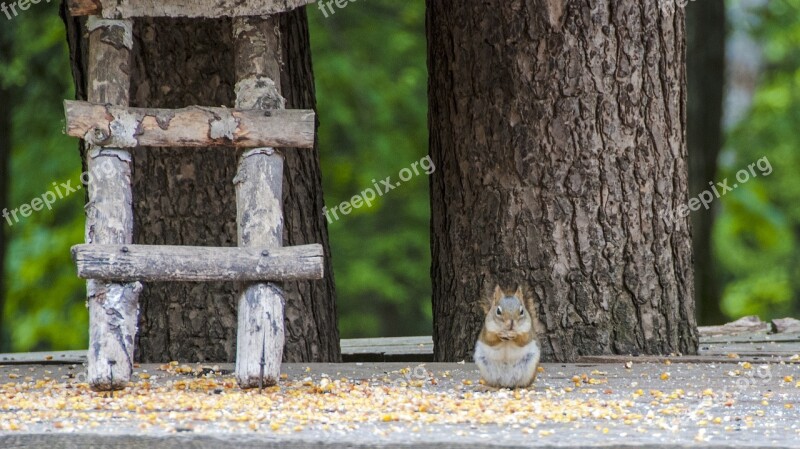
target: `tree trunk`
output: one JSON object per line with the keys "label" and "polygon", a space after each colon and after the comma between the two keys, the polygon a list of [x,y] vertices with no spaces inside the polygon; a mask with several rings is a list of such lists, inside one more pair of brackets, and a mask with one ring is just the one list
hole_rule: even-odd
{"label": "tree trunk", "polygon": [[567,361],[585,354],[696,352],[697,340],[694,312],[691,243],[688,219],[681,206],[687,203],[688,181],[685,130],[684,15],[673,3],[654,0],[603,0],[589,3],[564,0],[484,1],[428,0],[430,151],[437,168],[431,179],[434,326],[435,358],[443,362],[469,358],[483,320],[479,302],[497,282],[509,288],[521,284],[537,305],[538,327],[545,359]]}
{"label": "tree trunk", "polygon": [[[687,84],[688,88],[687,117],[687,140],[689,159],[690,196],[694,197],[710,188],[708,183],[716,180],[718,156],[722,145],[722,116],[725,67],[725,51],[726,17],[724,0],[705,0],[688,3],[686,9],[687,61]],[[727,320],[720,307],[720,293],[718,275],[714,261],[712,243],[712,231],[717,204],[713,201],[707,210],[702,210],[692,213],[692,230],[694,257],[695,291],[699,322],[704,325],[722,324]]]}
{"label": "tree trunk", "polygon": [[[0,214],[9,208],[9,181],[10,175],[9,166],[12,144],[12,122],[13,100],[11,90],[0,84],[0,123]],[[2,217],[0,224],[0,352],[7,349],[9,331],[4,328],[4,309],[6,294],[5,271],[5,258],[8,241],[8,235],[9,223]],[[12,28],[7,26],[0,29],[0,64],[6,64],[10,62],[13,49]]]}
{"label": "tree trunk", "polygon": [[[134,243],[141,244],[212,246],[237,246],[234,178],[237,166],[238,150],[217,148],[139,148],[134,150]],[[234,107],[234,53],[231,20],[171,19],[136,19],[134,29],[134,46],[131,79],[131,107],[180,108],[192,105]],[[288,361],[340,361],[338,332],[336,328],[335,296],[326,225],[322,212],[322,194],[318,147],[311,150],[287,150],[284,186],[285,217],[284,246],[322,243],[326,256],[324,280],[285,283],[286,299],[286,346],[283,358]],[[140,361],[233,361],[235,354],[237,285],[231,283],[177,284],[149,283],[141,294],[137,357]],[[284,52],[283,93],[290,109],[314,109],[315,105],[306,15],[303,9],[280,15]],[[85,98],[85,43],[78,19],[67,19],[67,27],[79,100]]]}

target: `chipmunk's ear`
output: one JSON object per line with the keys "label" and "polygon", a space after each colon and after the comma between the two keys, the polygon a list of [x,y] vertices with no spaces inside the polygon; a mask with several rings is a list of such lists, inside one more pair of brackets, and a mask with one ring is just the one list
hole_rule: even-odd
{"label": "chipmunk's ear", "polygon": [[493,304],[498,302],[503,298],[504,294],[504,293],[502,289],[499,285],[496,285],[495,289],[493,294],[492,301]]}
{"label": "chipmunk's ear", "polygon": [[518,286],[514,294],[514,296],[518,298],[524,305],[525,303],[525,302],[523,294],[522,285]]}
{"label": "chipmunk's ear", "polygon": [[502,298],[504,294],[500,286],[498,284],[494,290],[493,295],[489,298],[485,297],[481,301],[481,305],[483,310],[485,314],[488,314],[494,307]]}
{"label": "chipmunk's ear", "polygon": [[533,303],[531,299],[526,297],[523,292],[522,285],[518,286],[514,295],[525,307],[529,313],[534,314],[535,312]]}

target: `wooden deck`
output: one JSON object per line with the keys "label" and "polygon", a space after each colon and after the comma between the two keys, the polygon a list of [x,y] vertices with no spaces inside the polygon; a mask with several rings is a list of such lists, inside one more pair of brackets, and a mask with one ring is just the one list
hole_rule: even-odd
{"label": "wooden deck", "polygon": [[120,393],[93,393],[85,382],[85,351],[17,354],[0,354],[0,448],[35,449],[72,448],[229,449],[296,447],[325,449],[364,448],[595,448],[800,448],[800,330],[790,327],[778,329],[769,323],[741,323],[737,328],[703,328],[699,355],[658,357],[629,355],[583,357],[578,363],[545,363],[535,385],[531,389],[488,391],[479,384],[480,375],[473,363],[434,363],[431,337],[414,337],[342,340],[345,364],[283,364],[280,385],[260,391],[239,389],[232,374],[233,365],[136,365],[133,383]]}
{"label": "wooden deck", "polygon": [[0,448],[31,449],[139,448],[160,449],[243,449],[292,447],[328,449],[361,448],[441,448],[488,449],[500,447],[581,448],[589,447],[616,448],[800,448],[800,393],[798,364],[663,363],[612,363],[546,363],[533,389],[483,391],[475,364],[405,363],[284,364],[279,387],[241,392],[232,376],[230,363],[215,367],[219,374],[204,374],[208,368],[192,366],[189,372],[177,372],[154,365],[137,366],[134,385],[121,392],[106,394],[90,392],[82,378],[80,365],[0,365]]}

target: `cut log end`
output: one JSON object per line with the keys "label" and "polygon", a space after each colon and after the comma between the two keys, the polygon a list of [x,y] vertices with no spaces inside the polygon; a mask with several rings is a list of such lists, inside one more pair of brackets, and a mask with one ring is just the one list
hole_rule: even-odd
{"label": "cut log end", "polygon": [[101,4],[99,0],[69,0],[67,2],[70,15],[75,16],[80,16],[99,15],[102,8]]}

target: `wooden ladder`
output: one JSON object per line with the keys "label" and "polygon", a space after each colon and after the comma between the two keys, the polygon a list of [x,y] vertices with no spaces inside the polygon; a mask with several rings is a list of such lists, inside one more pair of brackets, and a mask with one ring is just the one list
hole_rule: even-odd
{"label": "wooden ladder", "polygon": [[[323,278],[323,250],[320,244],[282,248],[283,218],[282,204],[283,156],[276,148],[312,148],[315,140],[315,112],[310,110],[285,110],[280,90],[280,36],[274,14],[305,5],[314,0],[68,0],[72,16],[87,16],[89,50],[88,73],[88,102],[65,101],[67,134],[85,140],[89,199],[86,209],[86,244],[75,246],[72,251],[79,277],[87,280],[90,333],[88,357],[88,382],[96,390],[123,389],[131,379],[141,281],[232,281],[247,282],[238,299],[236,377],[242,389],[274,384],[279,377],[284,341],[284,294],[276,281]],[[217,248],[133,245],[132,236],[133,221],[130,148],[139,147],[224,147],[241,149],[236,184],[238,248]],[[237,58],[236,109],[191,106],[178,110],[129,108],[131,52],[133,47],[132,19],[136,17],[234,17],[233,31]]]}

